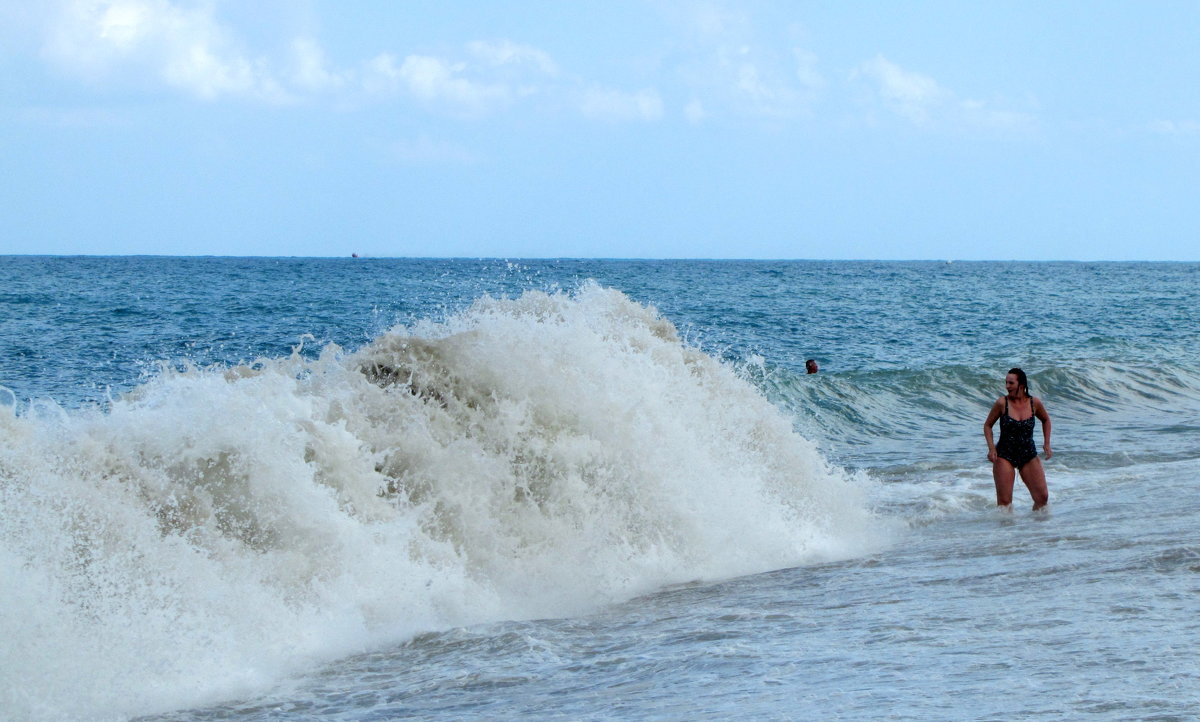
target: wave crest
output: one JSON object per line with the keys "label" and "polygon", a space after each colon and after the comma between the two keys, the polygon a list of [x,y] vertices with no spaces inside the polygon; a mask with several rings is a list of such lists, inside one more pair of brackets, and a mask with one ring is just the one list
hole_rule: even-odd
{"label": "wave crest", "polygon": [[671,322],[617,292],[588,283],[573,294],[528,293],[516,299],[484,298],[448,321],[394,329],[355,353],[328,346],[315,361],[294,355],[232,368],[167,371],[101,412],[41,408],[20,416],[0,406],[0,567],[5,577],[3,633],[15,642],[3,664],[0,681],[13,716],[140,713],[196,704],[261,686],[308,664],[433,629],[505,618],[573,614],[672,583],[734,575],[862,553],[879,545],[886,534],[865,503],[861,483],[828,464],[779,411],[727,366],[680,342]]}

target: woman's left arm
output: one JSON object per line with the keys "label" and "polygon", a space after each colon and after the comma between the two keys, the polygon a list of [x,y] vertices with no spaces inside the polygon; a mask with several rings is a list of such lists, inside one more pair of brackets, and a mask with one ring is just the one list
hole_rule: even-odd
{"label": "woman's left arm", "polygon": [[1035,399],[1035,414],[1041,423],[1044,439],[1043,446],[1046,459],[1052,458],[1053,454],[1051,446],[1051,439],[1052,423],[1049,415],[1040,399]]}

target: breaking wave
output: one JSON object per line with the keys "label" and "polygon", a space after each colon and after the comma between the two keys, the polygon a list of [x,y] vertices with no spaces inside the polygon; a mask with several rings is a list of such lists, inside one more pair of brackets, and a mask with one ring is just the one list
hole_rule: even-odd
{"label": "breaking wave", "polygon": [[529,292],[515,299],[483,298],[456,317],[390,330],[354,353],[329,345],[314,360],[302,353],[233,367],[169,369],[104,408],[66,410],[43,402],[17,412],[15,399],[0,409],[0,634],[7,640],[0,665],[0,705],[7,718],[119,717],[185,707],[251,693],[330,659],[403,640],[419,632],[497,620],[578,614],[674,583],[721,578],[864,554],[886,543],[887,526],[868,509],[866,482],[829,464],[784,414],[729,366],[681,342],[671,322],[615,291],[587,283],[573,294]]}

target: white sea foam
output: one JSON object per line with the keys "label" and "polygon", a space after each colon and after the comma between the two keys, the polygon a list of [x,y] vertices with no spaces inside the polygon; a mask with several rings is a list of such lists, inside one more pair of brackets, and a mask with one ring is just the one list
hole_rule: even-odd
{"label": "white sea foam", "polygon": [[103,411],[0,405],[0,696],[5,718],[116,717],[188,706],[250,692],[326,660],[431,630],[494,620],[577,614],[669,584],[738,575],[862,554],[886,542],[885,526],[871,514],[861,482],[825,462],[810,442],[792,432],[791,421],[726,366],[679,341],[671,323],[615,291],[589,284],[573,294],[528,293],[514,301],[485,298],[447,322],[395,329],[353,354],[329,346],[316,361],[296,355],[235,368],[167,371]]}

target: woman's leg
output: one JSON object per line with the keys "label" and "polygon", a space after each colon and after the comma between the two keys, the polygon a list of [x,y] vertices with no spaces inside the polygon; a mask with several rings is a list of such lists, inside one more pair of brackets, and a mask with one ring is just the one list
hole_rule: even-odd
{"label": "woman's leg", "polygon": [[998,506],[1007,507],[1011,505],[1015,474],[1013,465],[1005,459],[997,458],[993,464],[993,474]]}
{"label": "woman's leg", "polygon": [[1043,466],[1040,458],[1035,457],[1020,468],[1021,479],[1027,487],[1033,500],[1033,509],[1037,510],[1044,507],[1048,504],[1048,487]]}

